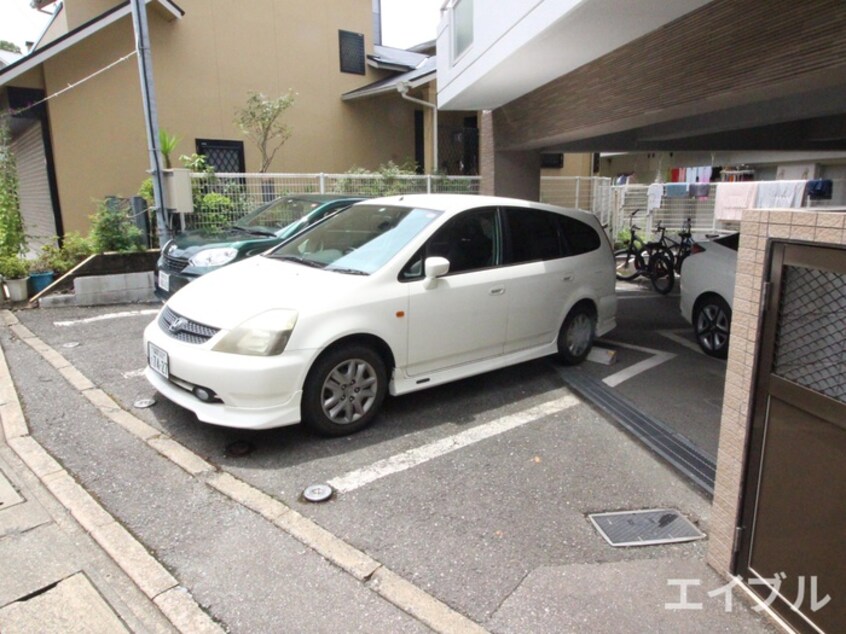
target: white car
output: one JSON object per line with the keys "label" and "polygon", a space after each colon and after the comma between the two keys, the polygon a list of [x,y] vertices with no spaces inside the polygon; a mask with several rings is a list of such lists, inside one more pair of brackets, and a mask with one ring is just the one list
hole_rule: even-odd
{"label": "white car", "polygon": [[707,241],[696,242],[690,255],[685,259],[681,279],[681,294],[680,307],[683,317],[694,326],[694,333],[701,349],[708,355],[723,359],[727,357],[730,333],[739,241],[739,234],[734,233]]}
{"label": "white car", "polygon": [[165,397],[194,412],[201,421],[236,428],[262,429],[303,422],[324,435],[345,435],[365,427],[376,415],[386,394],[401,395],[555,353],[570,364],[585,359],[595,337],[615,328],[616,304],[614,262],[610,244],[598,220],[589,213],[512,199],[463,195],[408,195],[361,202],[317,224],[266,253],[204,275],[175,294],[145,331],[144,342],[148,360],[147,379]]}

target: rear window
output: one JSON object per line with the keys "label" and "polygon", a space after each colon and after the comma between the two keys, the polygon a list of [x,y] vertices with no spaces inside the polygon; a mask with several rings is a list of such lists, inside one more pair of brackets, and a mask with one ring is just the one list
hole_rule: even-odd
{"label": "rear window", "polygon": [[559,225],[570,255],[577,255],[593,251],[599,248],[601,244],[601,239],[596,230],[587,224],[573,218],[566,216],[559,216]]}

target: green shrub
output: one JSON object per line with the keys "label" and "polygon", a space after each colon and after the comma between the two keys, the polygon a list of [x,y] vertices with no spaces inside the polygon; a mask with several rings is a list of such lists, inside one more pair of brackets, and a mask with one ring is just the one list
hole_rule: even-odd
{"label": "green shrub", "polygon": [[27,277],[29,270],[29,266],[26,260],[19,256],[13,255],[0,256],[0,276],[7,279],[21,279]]}
{"label": "green shrub", "polygon": [[61,249],[55,245],[59,238],[54,238],[53,242],[42,246],[39,256],[33,264],[33,270],[42,271],[52,271],[59,277],[94,253],[91,241],[77,232],[70,232],[65,235]]}
{"label": "green shrub", "polygon": [[17,170],[15,156],[11,148],[9,129],[5,117],[0,116],[0,255],[9,256],[22,255],[26,250],[26,236],[20,209],[20,205]]}
{"label": "green shrub", "polygon": [[142,232],[131,221],[127,213],[117,205],[110,205],[105,201],[101,201],[98,206],[98,211],[91,217],[92,226],[89,238],[94,251],[100,253],[109,251],[128,252],[136,251],[144,249]]}

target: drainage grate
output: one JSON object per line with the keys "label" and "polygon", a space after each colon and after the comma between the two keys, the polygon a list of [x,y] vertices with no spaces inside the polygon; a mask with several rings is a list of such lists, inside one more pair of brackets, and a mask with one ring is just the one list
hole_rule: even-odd
{"label": "drainage grate", "polygon": [[591,514],[588,517],[597,529],[611,546],[618,547],[656,545],[693,541],[706,537],[701,531],[677,511],[666,509],[651,509],[649,510],[615,512]]}
{"label": "drainage grate", "polygon": [[555,365],[556,370],[571,389],[612,417],[616,422],[704,490],[708,496],[713,497],[716,468],[716,464],[713,458],[698,448],[686,438],[673,430],[665,423],[649,416],[642,412],[630,401],[598,379],[591,376],[578,367],[562,367]]}

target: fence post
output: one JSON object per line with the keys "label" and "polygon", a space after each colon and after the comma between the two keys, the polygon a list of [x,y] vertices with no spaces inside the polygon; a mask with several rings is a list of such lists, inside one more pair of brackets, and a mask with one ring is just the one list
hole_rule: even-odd
{"label": "fence post", "polygon": [[429,175],[426,175],[427,189],[427,194],[431,194],[432,192],[432,180],[431,174],[427,174]]}
{"label": "fence post", "polygon": [[580,204],[580,187],[581,177],[577,177],[576,180],[575,204],[574,207],[577,209],[581,209]]}
{"label": "fence post", "polygon": [[319,175],[319,190],[320,194],[325,194],[325,174],[321,172]]}

